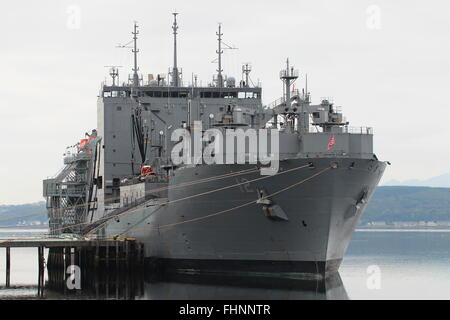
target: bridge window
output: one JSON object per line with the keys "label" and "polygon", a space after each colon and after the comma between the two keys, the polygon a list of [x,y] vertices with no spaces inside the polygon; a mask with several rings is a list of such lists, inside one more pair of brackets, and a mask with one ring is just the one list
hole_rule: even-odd
{"label": "bridge window", "polygon": [[127,92],[125,91],[104,91],[103,93],[103,97],[123,97],[127,96]]}
{"label": "bridge window", "polygon": [[261,95],[257,92],[239,92],[238,98],[241,99],[258,99],[260,96]]}
{"label": "bridge window", "polygon": [[210,92],[200,92],[200,97],[203,98],[223,98],[227,99],[232,98],[236,98],[238,97],[238,93],[236,92],[225,92],[214,91]]}
{"label": "bridge window", "polygon": [[224,92],[226,93],[222,93],[222,98],[237,98],[237,92]]}

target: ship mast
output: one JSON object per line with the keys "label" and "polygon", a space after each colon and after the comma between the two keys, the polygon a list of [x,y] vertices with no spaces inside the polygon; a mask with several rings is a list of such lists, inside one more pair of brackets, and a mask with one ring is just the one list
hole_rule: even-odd
{"label": "ship mast", "polygon": [[284,87],[285,91],[284,94],[286,103],[288,107],[290,107],[290,103],[291,93],[290,89],[292,84],[299,76],[298,70],[294,70],[294,68],[289,66],[289,58],[287,58],[286,63],[286,69],[280,71],[280,78],[284,83]]}
{"label": "ship mast", "polygon": [[305,96],[304,98],[306,102],[309,102],[309,98],[308,85],[308,76],[306,73],[305,78]]}
{"label": "ship mast", "polygon": [[137,39],[138,39],[137,35],[139,34],[137,22],[135,22],[134,27],[134,32],[132,32],[133,36],[134,47],[132,51],[134,54],[134,59],[133,78],[133,85],[134,87],[138,87],[139,85],[139,79],[138,70],[139,72],[137,57],[139,50],[137,47]]}
{"label": "ship mast", "polygon": [[171,85],[177,88],[180,84],[179,85],[180,77],[180,73],[177,66],[177,31],[179,27],[178,28],[177,19],[177,15],[180,13],[175,12],[173,13],[174,19],[173,26],[172,26],[174,38],[174,61],[172,73],[172,81]]}
{"label": "ship mast", "polygon": [[[119,68],[122,68],[122,66],[117,66],[113,65],[115,66],[105,66],[105,68],[109,68],[109,75],[111,76],[112,80],[112,86],[117,86],[115,85],[120,83],[119,82]],[[116,79],[117,79],[117,83],[116,84]]]}
{"label": "ship mast", "polygon": [[249,82],[249,75],[252,70],[252,68],[250,64],[249,63],[245,63],[242,67],[243,74],[245,74],[245,80],[244,87],[250,87]]}
{"label": "ship mast", "polygon": [[218,55],[218,66],[217,73],[218,71],[217,78],[217,86],[219,87],[223,87],[223,80],[222,71],[223,73],[222,64],[222,56],[223,52],[222,47],[222,38],[223,34],[221,31],[221,23],[219,23],[218,30],[219,31],[215,34],[218,36],[218,49],[216,52]]}

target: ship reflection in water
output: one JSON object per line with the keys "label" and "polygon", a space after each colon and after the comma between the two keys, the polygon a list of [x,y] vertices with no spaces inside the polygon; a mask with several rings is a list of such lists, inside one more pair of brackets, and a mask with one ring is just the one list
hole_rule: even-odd
{"label": "ship reflection in water", "polygon": [[223,300],[315,300],[340,299],[349,299],[340,277],[337,273],[336,276],[323,280],[301,280],[289,278],[281,278],[255,277],[247,276],[243,277],[215,276],[199,276],[179,275],[171,276],[152,282],[146,282],[143,299],[149,299],[153,300],[162,299],[202,300],[206,299]]}
{"label": "ship reflection in water", "polygon": [[67,290],[66,281],[58,275],[49,275],[49,280],[37,298],[46,299],[115,299],[138,300],[246,300],[306,300],[349,299],[339,274],[324,280],[300,280],[292,278],[259,277],[253,276],[200,275],[180,274],[162,275],[149,277],[139,273],[129,274],[99,273],[95,275],[91,275],[83,281],[81,290]]}

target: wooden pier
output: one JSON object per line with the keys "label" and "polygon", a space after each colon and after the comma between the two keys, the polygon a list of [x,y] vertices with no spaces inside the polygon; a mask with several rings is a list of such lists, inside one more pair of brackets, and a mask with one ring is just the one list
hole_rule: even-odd
{"label": "wooden pier", "polygon": [[[104,271],[114,273],[129,273],[135,270],[144,268],[144,254],[143,245],[132,239],[102,240],[74,240],[50,238],[51,239],[8,240],[0,241],[0,248],[6,248],[6,287],[10,287],[11,267],[11,248],[37,248],[38,252],[38,288],[42,291],[45,284],[45,269],[47,266],[48,276],[48,284],[66,286],[65,280],[69,277],[67,271],[69,266],[79,266],[81,273],[81,278],[83,282],[94,274]],[[45,249],[48,249],[48,258],[45,257]]]}

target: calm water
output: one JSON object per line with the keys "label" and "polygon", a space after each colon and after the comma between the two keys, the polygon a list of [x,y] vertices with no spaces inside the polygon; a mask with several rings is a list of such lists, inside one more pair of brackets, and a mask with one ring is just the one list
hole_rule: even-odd
{"label": "calm water", "polygon": [[[408,231],[356,231],[340,269],[340,276],[326,282],[307,282],[289,279],[215,278],[180,276],[163,279],[115,279],[101,280],[78,293],[68,292],[62,289],[46,288],[44,292],[44,298],[53,299],[113,299],[117,298],[148,299],[363,299],[450,299],[450,231]],[[5,250],[0,248],[0,298],[37,299],[37,249],[11,249],[11,284],[15,288],[5,289]],[[0,229],[0,238],[28,236],[32,233],[23,233],[18,230],[12,233]]]}

